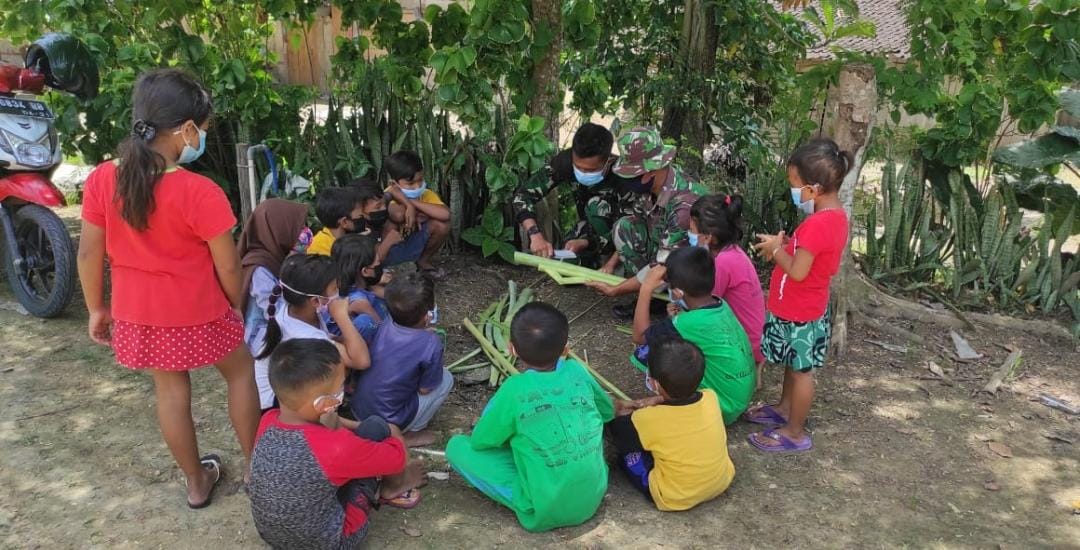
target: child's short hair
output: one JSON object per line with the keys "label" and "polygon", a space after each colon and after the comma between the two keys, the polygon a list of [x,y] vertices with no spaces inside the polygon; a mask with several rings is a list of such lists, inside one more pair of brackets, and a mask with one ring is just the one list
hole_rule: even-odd
{"label": "child's short hair", "polygon": [[582,125],[575,133],[572,140],[572,153],[580,158],[606,157],[611,154],[614,138],[610,130],[598,124],[589,122]]}
{"label": "child's short hair", "polygon": [[827,192],[835,192],[839,189],[844,178],[854,163],[854,157],[851,152],[840,150],[839,146],[830,138],[816,138],[794,150],[786,166],[795,167],[805,184],[810,185],[819,185]]}
{"label": "child's short hair", "polygon": [[340,273],[338,281],[339,291],[342,295],[346,295],[352,290],[361,269],[372,266],[376,257],[376,240],[369,235],[351,234],[335,240],[331,249],[331,257],[340,269]]}
{"label": "child's short hair", "polygon": [[712,257],[707,250],[701,247],[683,247],[670,252],[665,262],[667,270],[666,275],[669,287],[680,289],[687,295],[694,297],[704,297],[710,295],[715,283],[715,267]]}
{"label": "child's short hair", "polygon": [[730,195],[717,194],[701,197],[691,207],[691,217],[694,221],[700,233],[713,237],[709,247],[713,250],[721,250],[732,244],[739,243],[742,238],[741,217],[743,206],[743,198],[738,195]]}
{"label": "child's short hair", "polygon": [[424,316],[435,307],[435,285],[431,278],[419,271],[395,276],[385,289],[385,299],[392,318],[398,324],[407,327],[416,327],[424,320]]}
{"label": "child's short hair", "polygon": [[328,340],[305,338],[287,340],[278,346],[270,357],[269,368],[269,383],[279,401],[289,405],[294,405],[294,396],[314,384],[328,380],[333,376],[334,367],[343,360],[336,346]]}
{"label": "child's short hair", "polygon": [[540,367],[554,364],[562,354],[568,342],[569,324],[565,315],[555,307],[542,302],[532,302],[522,307],[511,321],[510,332],[511,341],[518,356],[527,364]]}
{"label": "child's short hair", "polygon": [[412,180],[417,173],[424,170],[421,158],[417,153],[407,150],[400,150],[387,157],[384,162],[384,166],[391,180],[395,182],[402,179]]}
{"label": "child's short hair", "polygon": [[349,217],[352,211],[358,204],[362,204],[354,190],[348,187],[332,187],[320,190],[316,197],[316,205],[315,210],[317,218],[324,227],[334,229],[338,227],[340,219]]}
{"label": "child's short hair", "polygon": [[350,182],[348,187],[355,193],[357,202],[363,206],[366,206],[367,202],[371,200],[382,200],[384,195],[384,190],[375,180],[368,178],[359,178]]}
{"label": "child's short hair", "polygon": [[648,362],[649,376],[658,381],[671,398],[682,399],[692,396],[701,383],[704,374],[705,360],[702,351],[693,343],[676,336],[671,336],[650,347]]}

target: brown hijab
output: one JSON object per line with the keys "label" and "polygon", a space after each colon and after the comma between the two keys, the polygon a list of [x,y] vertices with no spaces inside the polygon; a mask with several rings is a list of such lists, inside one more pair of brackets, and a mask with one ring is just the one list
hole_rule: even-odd
{"label": "brown hijab", "polygon": [[272,198],[258,204],[245,224],[237,245],[243,272],[243,288],[242,311],[246,314],[252,277],[256,267],[264,267],[277,276],[284,260],[292,250],[307,222],[307,207],[302,204],[282,199]]}

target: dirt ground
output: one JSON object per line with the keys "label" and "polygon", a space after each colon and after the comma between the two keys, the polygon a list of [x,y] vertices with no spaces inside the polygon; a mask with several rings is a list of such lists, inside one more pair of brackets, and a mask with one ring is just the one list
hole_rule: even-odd
{"label": "dirt ground", "polygon": [[[452,472],[448,481],[432,480],[423,491],[424,502],[413,511],[382,510],[373,516],[370,546],[408,548],[578,547],[591,548],[806,548],[811,547],[1080,548],[1080,519],[1069,504],[1080,499],[1080,419],[1043,406],[1037,398],[1043,392],[1080,403],[1080,355],[1074,342],[984,329],[965,335],[986,358],[962,364],[945,357],[952,347],[948,332],[937,327],[903,325],[926,339],[926,345],[911,345],[855,325],[849,357],[822,370],[811,421],[815,450],[799,456],[770,456],[754,451],[745,440],[753,427],[741,422],[729,428],[729,449],[738,471],[733,485],[722,497],[684,513],[658,513],[613,470],[608,495],[596,516],[584,525],[534,535],[521,530],[512,514],[482,497]],[[243,462],[227,418],[223,383],[212,368],[194,373],[194,409],[202,451],[224,456],[229,478],[208,509],[193,512],[185,507],[180,475],[157,430],[150,377],[116,366],[108,349],[91,344],[86,335],[86,313],[78,296],[64,317],[45,321],[18,314],[7,286],[0,287],[0,473],[0,546],[11,548],[155,548],[263,548],[253,525],[247,499],[236,482]],[[439,287],[440,310],[449,333],[449,361],[476,347],[459,324],[463,316],[474,315],[505,291],[507,278],[529,285],[573,319],[570,346],[587,351],[596,368],[631,396],[644,396],[644,382],[625,360],[632,346],[608,312],[614,300],[600,300],[585,288],[560,288],[536,273],[468,256],[444,260],[450,275]],[[491,392],[484,386],[459,383],[433,425],[446,438],[469,428]],[[1006,345],[1023,349],[1020,373],[995,396],[974,395],[1008,353]],[[768,368],[761,400],[777,398],[780,370]],[[952,385],[934,379],[925,366],[930,357],[945,369]],[[416,454],[432,472],[450,470],[440,459]],[[870,340],[909,348],[906,352],[887,351]]]}

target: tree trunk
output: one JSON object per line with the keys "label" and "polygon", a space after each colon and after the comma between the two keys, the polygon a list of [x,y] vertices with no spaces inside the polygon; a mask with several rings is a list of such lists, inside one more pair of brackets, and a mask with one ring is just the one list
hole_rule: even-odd
{"label": "tree trunk", "polygon": [[684,75],[683,82],[696,83],[694,87],[699,89],[690,90],[686,97],[700,98],[703,106],[700,112],[692,112],[684,103],[666,106],[660,131],[664,137],[674,139],[680,145],[679,160],[682,168],[692,174],[700,175],[703,167],[703,151],[711,136],[709,122],[715,100],[706,88],[705,80],[713,75],[715,67],[718,43],[718,31],[714,2],[707,0],[685,0],[683,23],[678,61],[681,65],[679,73]]}
{"label": "tree trunk", "polygon": [[[562,4],[561,0],[531,0],[532,14],[532,23],[535,28],[546,28],[552,31],[553,37],[551,42],[540,58],[535,59],[530,79],[536,91],[529,101],[528,109],[531,116],[544,118],[545,124],[545,135],[558,147],[560,143],[559,117],[563,103],[563,94],[560,85],[560,58],[562,42],[561,10]],[[537,224],[549,242],[556,243],[560,235],[559,222],[558,191],[554,190],[545,200],[536,206]]]}
{"label": "tree trunk", "polygon": [[842,67],[837,85],[829,90],[826,128],[829,136],[836,141],[841,150],[852,151],[855,160],[840,189],[840,197],[849,220],[849,236],[838,275],[833,279],[832,290],[834,298],[832,343],[831,348],[835,357],[841,357],[846,353],[848,343],[847,334],[852,307],[851,287],[858,276],[852,259],[850,227],[854,195],[864,161],[866,149],[872,132],[878,103],[875,72],[873,66],[866,64],[849,64]]}

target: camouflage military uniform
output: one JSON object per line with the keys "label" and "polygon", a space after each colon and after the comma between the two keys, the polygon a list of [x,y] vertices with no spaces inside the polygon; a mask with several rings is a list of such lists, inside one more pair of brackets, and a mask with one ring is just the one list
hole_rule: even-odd
{"label": "camouflage military uniform", "polygon": [[649,128],[635,128],[617,140],[622,156],[613,171],[623,177],[632,178],[668,166],[664,184],[656,197],[649,193],[638,194],[627,215],[618,219],[613,230],[614,245],[623,262],[624,275],[629,276],[649,266],[652,261],[662,262],[671,250],[685,245],[689,227],[691,207],[698,197],[705,194],[705,189],[696,182],[689,180],[679,167],[671,164],[676,148],[664,144],[656,130]]}
{"label": "camouflage military uniform", "polygon": [[528,219],[535,219],[535,206],[544,200],[547,194],[562,184],[571,184],[579,221],[563,238],[563,242],[576,239],[585,239],[590,243],[584,255],[596,258],[600,255],[612,253],[611,232],[615,221],[626,214],[638,195],[623,189],[624,180],[609,172],[603,181],[593,186],[586,186],[576,183],[570,150],[564,150],[555,156],[546,167],[521,184],[515,191],[512,201],[518,225]]}

